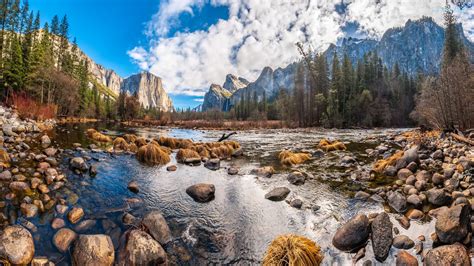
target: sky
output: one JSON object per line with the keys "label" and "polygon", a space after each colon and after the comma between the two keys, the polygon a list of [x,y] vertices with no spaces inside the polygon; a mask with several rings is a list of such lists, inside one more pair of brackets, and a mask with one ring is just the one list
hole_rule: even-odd
{"label": "sky", "polygon": [[[32,10],[40,10],[42,21],[50,20],[56,13],[61,17],[66,13],[70,23],[70,36],[76,37],[80,48],[95,61],[125,77],[142,70],[149,71],[162,78],[165,89],[171,96],[175,106],[180,108],[198,106],[211,83],[222,84],[229,73],[246,78],[252,82],[266,65],[274,68],[283,67],[299,58],[295,43],[302,42],[318,51],[322,51],[331,43],[336,43],[346,36],[379,39],[388,28],[403,26],[408,19],[416,19],[426,16],[433,17],[438,24],[442,24],[444,0],[252,0],[164,0],[160,1],[146,0],[29,0]],[[455,14],[464,27],[464,33],[474,41],[474,7],[461,10],[456,7]]]}

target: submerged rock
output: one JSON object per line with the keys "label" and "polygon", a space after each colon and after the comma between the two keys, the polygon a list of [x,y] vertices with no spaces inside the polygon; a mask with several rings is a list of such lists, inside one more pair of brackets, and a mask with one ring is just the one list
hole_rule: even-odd
{"label": "submerged rock", "polygon": [[264,166],[266,167],[262,167],[251,170],[250,174],[260,176],[258,177],[263,177],[270,178],[275,172],[274,168],[270,166]]}
{"label": "submerged rock", "polygon": [[303,204],[302,200],[298,199],[295,199],[290,202],[290,206],[298,209],[302,209],[301,208]]}
{"label": "submerged rock", "polygon": [[284,187],[278,187],[271,190],[271,191],[266,194],[265,195],[265,199],[267,199],[273,201],[281,201],[285,199],[288,195],[290,192],[290,190],[288,188]]}
{"label": "submerged rock", "polygon": [[367,216],[363,214],[358,214],[343,225],[338,228],[333,238],[332,243],[337,249],[348,252],[353,251],[365,245],[369,236],[370,229],[369,226],[369,220]]}
{"label": "submerged rock", "polygon": [[388,203],[395,211],[400,212],[404,212],[406,209],[407,202],[405,196],[398,192],[392,192],[388,195],[387,200],[388,198]]}
{"label": "submerged rock", "polygon": [[137,182],[136,181],[132,181],[128,183],[128,186],[127,186],[130,191],[134,193],[138,193],[139,191],[139,186]]}
{"label": "submerged rock", "polygon": [[457,242],[462,242],[466,237],[470,229],[471,223],[470,205],[457,205],[450,208],[443,208],[438,214],[435,226],[436,233],[440,241],[444,243],[451,244]]}
{"label": "submerged rock", "polygon": [[21,226],[17,225],[7,226],[0,235],[0,257],[7,259],[11,264],[18,265],[25,265],[29,263],[32,259],[35,253],[35,249],[33,239],[31,234],[28,230]]}
{"label": "submerged rock", "polygon": [[76,223],[83,217],[84,213],[83,209],[79,207],[74,207],[69,211],[68,216],[68,218],[70,222],[74,224]]}
{"label": "submerged rock", "polygon": [[127,240],[124,246],[120,249],[119,256],[119,261],[118,265],[162,265],[166,264],[167,256],[161,245],[145,232],[135,229],[128,232]]}
{"label": "submerged rock", "polygon": [[216,158],[214,159],[210,159],[204,163],[204,166],[208,169],[215,171],[220,169],[220,160]]}
{"label": "submerged rock", "polygon": [[148,230],[155,240],[159,242],[160,244],[164,245],[171,241],[171,233],[167,223],[165,219],[162,214],[158,211],[151,211],[144,216],[142,223]]}
{"label": "submerged rock", "polygon": [[215,185],[211,184],[200,183],[200,184],[193,185],[187,188],[186,191],[187,194],[196,201],[199,202],[203,203],[208,202],[213,200],[215,196]]}
{"label": "submerged rock", "polygon": [[73,250],[72,255],[72,265],[80,265],[89,266],[100,265],[109,266],[113,265],[114,261],[115,254],[114,250],[114,246],[110,237],[102,234],[96,235],[80,235],[78,239],[75,241]]}
{"label": "submerged rock", "polygon": [[303,173],[297,171],[290,173],[287,178],[288,182],[294,185],[303,185],[305,183],[305,179],[306,179]]}
{"label": "submerged rock", "polygon": [[80,157],[75,157],[70,160],[70,165],[73,170],[78,170],[84,172],[88,170],[89,168],[89,167],[85,161],[84,158]]}
{"label": "submerged rock", "polygon": [[237,175],[239,171],[238,168],[234,167],[229,167],[229,169],[227,171],[228,174],[231,175]]}
{"label": "submerged rock", "polygon": [[387,213],[383,212],[378,214],[376,218],[371,222],[372,233],[371,237],[374,254],[376,259],[381,262],[385,261],[389,253],[392,243],[393,236],[392,233],[392,228],[393,226]]}
{"label": "submerged rock", "polygon": [[425,257],[424,265],[436,266],[453,265],[459,265],[466,266],[471,265],[470,257],[466,249],[463,245],[458,243],[451,245],[446,245],[438,247],[428,251]]}

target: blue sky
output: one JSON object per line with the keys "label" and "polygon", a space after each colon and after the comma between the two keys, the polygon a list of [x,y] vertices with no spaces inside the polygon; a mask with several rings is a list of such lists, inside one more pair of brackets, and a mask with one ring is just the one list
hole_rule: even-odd
{"label": "blue sky", "polygon": [[[54,15],[58,15],[61,19],[65,13],[68,17],[70,28],[70,38],[76,37],[79,47],[96,62],[106,67],[115,70],[121,77],[126,77],[141,70],[130,57],[127,52],[138,45],[147,46],[148,40],[144,32],[148,21],[159,11],[160,1],[144,0],[29,0],[30,8],[35,11],[39,10],[43,26],[46,21],[50,22]],[[186,13],[180,14],[177,21],[166,36],[171,36],[178,32],[186,32],[206,29],[220,18],[225,18],[227,14],[227,9],[223,7],[212,7],[208,5],[201,8],[195,7],[193,15]],[[196,100],[202,97],[175,94],[171,94],[175,107],[181,108],[194,107],[201,103]]]}

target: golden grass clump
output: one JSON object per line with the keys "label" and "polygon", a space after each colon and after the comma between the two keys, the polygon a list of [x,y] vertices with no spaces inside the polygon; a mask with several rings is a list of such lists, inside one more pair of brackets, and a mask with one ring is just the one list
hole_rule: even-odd
{"label": "golden grass clump", "polygon": [[147,144],[147,140],[145,138],[141,137],[138,138],[134,141],[137,146],[139,147],[143,146]]}
{"label": "golden grass clump", "polygon": [[296,235],[289,234],[287,235],[282,235],[273,240],[268,248],[263,260],[262,266],[280,266],[321,265],[324,256],[321,252],[321,248],[313,241],[305,237]]}
{"label": "golden grass clump", "polygon": [[222,144],[218,146],[211,149],[211,157],[214,158],[218,158],[222,159],[229,158],[231,157],[234,151],[234,149],[229,145]]}
{"label": "golden grass clump", "polygon": [[135,143],[136,139],[137,141],[137,136],[133,134],[127,134],[123,135],[123,137],[126,141],[128,143]]}
{"label": "golden grass clump", "polygon": [[131,152],[136,153],[138,150],[138,148],[136,144],[132,143],[128,145],[128,150]]}
{"label": "golden grass clump", "polygon": [[120,137],[116,137],[113,142],[113,146],[115,150],[128,150],[129,146],[127,142],[124,138]]}
{"label": "golden grass clump", "polygon": [[170,162],[170,157],[166,150],[162,149],[160,146],[150,143],[139,148],[136,154],[137,160],[143,163],[150,165],[164,165]]}
{"label": "golden grass clump", "polygon": [[7,151],[0,149],[0,165],[4,167],[9,167],[10,165],[11,159]]}
{"label": "golden grass clump", "polygon": [[198,152],[201,157],[210,158],[210,153],[208,148],[202,144],[197,144],[199,145],[196,145],[192,148],[197,152]]}
{"label": "golden grass clump", "polygon": [[97,133],[97,130],[91,128],[86,130],[86,135],[90,138],[92,138],[92,135],[95,133]]}
{"label": "golden grass clump", "polygon": [[340,150],[346,150],[346,146],[342,142],[338,141],[334,141],[332,142],[326,139],[322,139],[317,146],[327,152],[331,151]]}
{"label": "golden grass clump", "polygon": [[112,141],[111,137],[110,137],[99,132],[96,132],[92,134],[91,139],[92,139],[99,142],[112,142]]}
{"label": "golden grass clump", "polygon": [[290,151],[286,150],[281,151],[278,156],[281,164],[290,166],[293,165],[301,164],[305,162],[311,158],[311,154],[307,153],[294,153]]}
{"label": "golden grass clump", "polygon": [[159,136],[161,137],[157,140],[156,140],[160,146],[164,146],[168,147],[172,149],[176,149],[178,147],[176,139],[172,138],[168,138],[163,136]]}
{"label": "golden grass clump", "polygon": [[180,163],[186,163],[192,161],[196,161],[201,160],[201,157],[198,152],[195,151],[191,149],[179,149],[176,155],[176,160]]}
{"label": "golden grass clump", "polygon": [[376,162],[375,163],[373,167],[373,171],[377,173],[382,173],[387,166],[392,165],[392,166],[395,165],[398,160],[403,156],[404,152],[405,151],[399,151],[397,152],[388,158],[379,160]]}

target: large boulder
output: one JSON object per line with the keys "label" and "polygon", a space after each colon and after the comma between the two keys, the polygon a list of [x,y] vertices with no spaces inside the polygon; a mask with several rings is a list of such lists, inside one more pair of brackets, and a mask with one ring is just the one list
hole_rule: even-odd
{"label": "large boulder", "polygon": [[398,192],[390,192],[387,198],[389,206],[398,212],[403,212],[406,210],[407,206],[407,202],[405,196]]}
{"label": "large boulder", "polygon": [[332,244],[339,250],[348,252],[353,251],[365,245],[369,236],[370,229],[369,226],[369,220],[367,216],[363,214],[359,214],[354,217],[342,226],[338,228],[332,240]]}
{"label": "large boulder", "polygon": [[205,203],[213,200],[215,196],[215,186],[212,184],[199,183],[191,186],[186,189],[186,193],[197,202]]}
{"label": "large boulder", "polygon": [[34,255],[35,251],[34,242],[31,234],[28,230],[21,226],[16,225],[12,226],[7,226],[0,235],[0,257],[4,258],[12,264],[17,265],[25,265],[29,263],[32,259]]}
{"label": "large boulder", "polygon": [[108,235],[99,234],[97,235],[80,235],[78,239],[75,241],[73,250],[72,255],[72,264],[74,265],[89,266],[102,265],[106,266],[113,265],[115,256],[114,247],[111,239]]}
{"label": "large boulder", "polygon": [[271,191],[266,194],[265,195],[265,199],[267,199],[273,201],[281,201],[285,199],[288,195],[290,192],[290,190],[288,188],[284,187],[278,187],[271,190]]}
{"label": "large boulder", "polygon": [[470,222],[470,205],[466,205],[456,205],[452,207],[442,209],[438,215],[436,220],[435,227],[436,233],[440,241],[447,244],[451,244],[457,242],[462,242],[468,234],[471,225]]}
{"label": "large boulder", "polygon": [[392,233],[392,229],[393,225],[387,213],[383,212],[378,214],[371,224],[372,232],[371,236],[373,249],[375,257],[378,261],[383,262],[387,257],[389,253],[392,243],[393,237]]}
{"label": "large boulder", "polygon": [[414,146],[409,149],[405,151],[404,152],[403,156],[397,161],[396,165],[397,169],[403,168],[407,166],[412,162],[417,162],[419,161],[418,152],[419,148],[418,146]]}
{"label": "large boulder", "polygon": [[153,237],[157,241],[161,244],[164,245],[171,241],[171,233],[167,223],[165,219],[162,214],[158,211],[151,211],[144,216],[142,223]]}
{"label": "large boulder", "polygon": [[134,229],[129,232],[127,238],[125,245],[121,247],[119,254],[119,261],[118,265],[161,265],[166,264],[167,256],[165,252],[159,243],[153,239],[150,235],[143,231]]}
{"label": "large boulder", "polygon": [[458,243],[451,245],[445,245],[429,250],[425,257],[424,265],[437,266],[451,265],[470,266],[471,262],[470,257],[466,249],[463,245]]}

